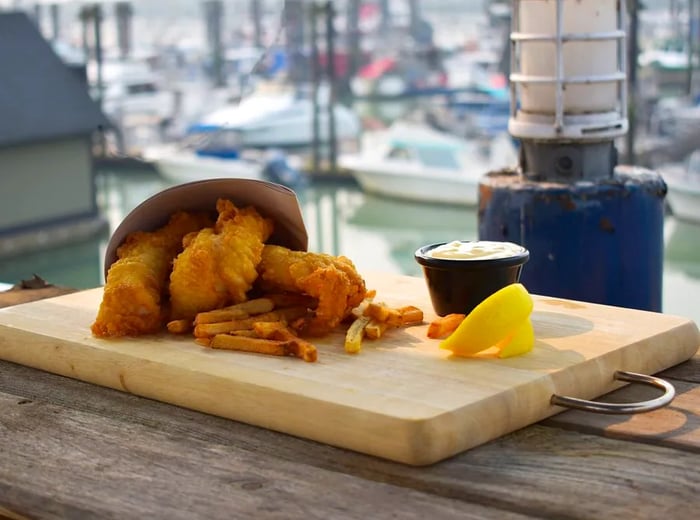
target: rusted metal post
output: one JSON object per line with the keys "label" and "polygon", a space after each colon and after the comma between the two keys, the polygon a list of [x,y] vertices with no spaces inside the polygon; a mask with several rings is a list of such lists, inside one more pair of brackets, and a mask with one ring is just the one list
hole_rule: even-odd
{"label": "rusted metal post", "polygon": [[60,6],[57,4],[50,4],[49,8],[51,27],[51,40],[55,41],[59,40],[60,36],[60,26],[61,28],[60,19]]}
{"label": "rusted metal post", "polygon": [[357,74],[360,66],[360,43],[361,35],[359,27],[359,22],[360,0],[349,0],[347,8],[347,31],[349,54],[349,64],[347,73],[348,77],[346,78],[348,82]]}
{"label": "rusted metal post", "polygon": [[320,148],[321,144],[320,133],[319,85],[321,80],[318,45],[317,7],[314,4],[309,11],[311,51],[312,108],[313,106],[312,127],[312,174],[317,175],[320,170]]}
{"label": "rusted metal post", "polygon": [[215,87],[224,87],[226,84],[226,77],[224,63],[222,35],[223,15],[223,4],[222,0],[206,0],[204,3],[205,16],[212,70],[212,75]]}
{"label": "rusted metal post", "polygon": [[288,59],[289,81],[293,84],[298,86],[307,80],[307,74],[306,61],[304,57],[303,52],[305,33],[305,25],[307,18],[306,6],[303,0],[284,0],[284,24],[286,36],[286,47]]}
{"label": "rusted metal post", "polygon": [[251,16],[253,25],[254,33],[254,45],[259,48],[263,47],[262,28],[262,0],[251,0]]}
{"label": "rusted metal post", "polygon": [[114,7],[116,21],[118,46],[121,58],[124,59],[128,57],[131,51],[132,29],[132,24],[133,10],[131,2],[122,1],[116,3]]}
{"label": "rusted metal post", "polygon": [[336,100],[336,82],[335,59],[335,35],[334,22],[335,12],[333,2],[329,0],[325,6],[326,28],[326,56],[328,89],[329,93],[327,106],[328,124],[329,169],[331,174],[337,173],[337,138],[335,112]]}
{"label": "rusted metal post", "polygon": [[97,4],[93,4],[91,8],[94,32],[94,54],[96,66],[96,81],[97,103],[101,107],[104,94],[103,65],[102,34],[102,26],[103,16],[101,6]]}

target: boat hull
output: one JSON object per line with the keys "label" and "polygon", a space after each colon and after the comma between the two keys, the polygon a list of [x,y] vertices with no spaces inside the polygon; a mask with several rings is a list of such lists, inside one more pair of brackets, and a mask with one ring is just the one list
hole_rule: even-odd
{"label": "boat hull", "polygon": [[680,220],[696,223],[700,223],[700,182],[695,186],[691,186],[667,180],[666,179],[668,190],[667,195],[667,199],[674,217]]}
{"label": "boat hull", "polygon": [[173,152],[171,153],[162,153],[155,157],[149,158],[152,164],[163,178],[172,183],[177,184],[211,178],[236,178],[263,179],[263,165],[255,161],[240,159],[227,159],[212,157],[205,157],[199,156],[194,153],[182,152]]}
{"label": "boat hull", "polygon": [[475,206],[478,202],[478,178],[465,172],[446,173],[438,170],[424,169],[420,171],[412,171],[406,170],[399,172],[355,165],[341,161],[341,166],[348,169],[352,174],[362,189],[366,192],[389,197],[419,202],[467,206]]}

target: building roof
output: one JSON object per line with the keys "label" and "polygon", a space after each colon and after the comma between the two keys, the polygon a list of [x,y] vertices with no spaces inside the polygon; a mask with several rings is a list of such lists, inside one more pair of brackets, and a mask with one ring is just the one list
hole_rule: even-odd
{"label": "building roof", "polygon": [[23,12],[0,12],[0,146],[5,146],[47,140],[55,138],[85,134],[110,125],[109,121],[89,94],[85,85],[76,74],[67,67],[56,54],[30,18]]}

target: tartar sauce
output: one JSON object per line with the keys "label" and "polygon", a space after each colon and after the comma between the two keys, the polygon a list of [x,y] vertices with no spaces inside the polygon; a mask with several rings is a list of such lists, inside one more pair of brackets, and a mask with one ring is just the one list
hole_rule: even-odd
{"label": "tartar sauce", "polygon": [[461,241],[453,241],[437,247],[426,253],[433,258],[453,259],[458,260],[476,260],[504,258],[510,257],[522,252],[523,248],[516,244],[508,242],[484,241],[465,242]]}

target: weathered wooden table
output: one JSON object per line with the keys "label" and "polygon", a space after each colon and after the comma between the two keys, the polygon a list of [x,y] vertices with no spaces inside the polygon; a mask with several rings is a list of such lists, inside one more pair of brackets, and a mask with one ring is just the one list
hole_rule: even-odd
{"label": "weathered wooden table", "polygon": [[[607,416],[568,411],[429,467],[409,467],[93,385],[6,362],[0,362],[0,514],[13,518],[325,518],[654,518],[696,518],[700,500],[700,355],[661,374],[676,386],[677,396],[669,407],[635,416]],[[608,401],[640,401],[656,396],[655,390],[633,384],[609,395]]]}

